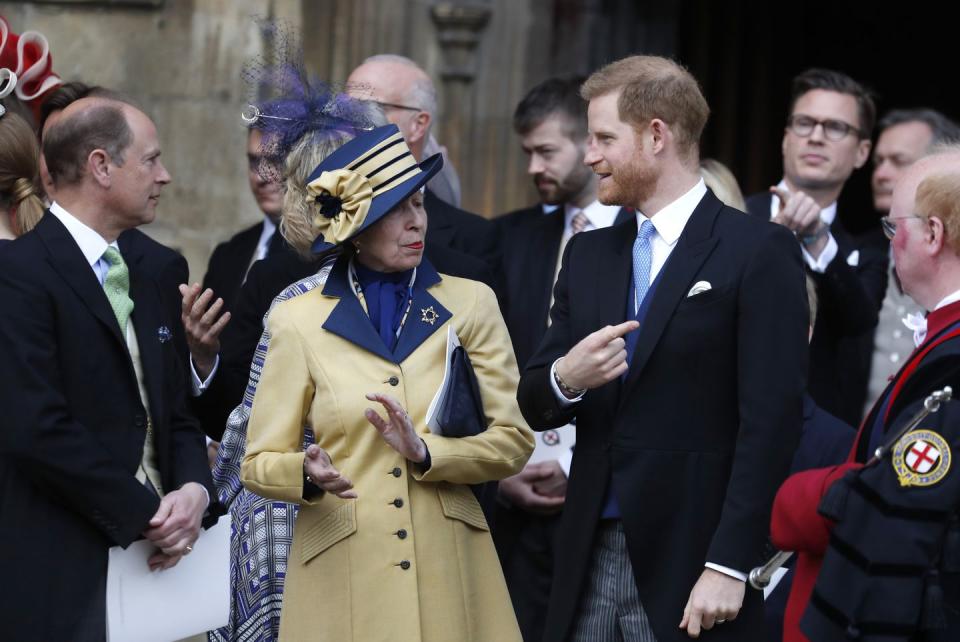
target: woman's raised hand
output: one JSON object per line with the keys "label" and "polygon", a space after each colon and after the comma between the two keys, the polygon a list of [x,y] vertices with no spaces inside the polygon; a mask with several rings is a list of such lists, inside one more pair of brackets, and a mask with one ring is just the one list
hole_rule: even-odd
{"label": "woman's raised hand", "polygon": [[353,486],[352,482],[341,474],[333,465],[328,454],[321,448],[315,444],[311,444],[305,450],[304,471],[310,481],[323,490],[345,499],[356,498],[357,494],[352,490]]}
{"label": "woman's raised hand", "polygon": [[425,443],[417,434],[407,413],[397,400],[388,395],[377,393],[366,394],[368,400],[380,403],[386,411],[388,419],[384,420],[375,410],[369,408],[365,410],[365,417],[378,431],[388,444],[407,459],[416,463],[421,463],[426,459],[427,451]]}

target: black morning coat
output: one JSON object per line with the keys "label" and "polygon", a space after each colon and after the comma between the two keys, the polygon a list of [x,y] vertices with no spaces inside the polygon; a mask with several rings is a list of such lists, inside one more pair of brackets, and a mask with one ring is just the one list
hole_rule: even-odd
{"label": "black morning coat", "polygon": [[[33,231],[0,249],[0,405],[4,410],[3,428],[0,432],[0,564],[7,584],[0,603],[1,638],[13,640],[103,640],[105,636],[105,585],[108,547],[125,546],[138,539],[159,506],[159,498],[134,478],[142,456],[147,420],[127,346],[101,285],[73,238],[56,217],[48,212]],[[185,370],[175,350],[171,331],[178,319],[170,317],[154,275],[149,269],[155,258],[124,247],[134,308],[131,321],[138,336],[162,485],[170,491],[188,482],[201,482],[215,499],[202,433],[187,411]]]}
{"label": "black morning coat", "polygon": [[[810,347],[808,391],[820,407],[851,425],[859,426],[866,398],[873,353],[874,331],[886,292],[888,269],[888,245],[885,239],[876,239],[870,235],[855,238],[844,229],[839,214],[829,228],[838,245],[838,254],[823,273],[806,270],[817,286],[818,312]],[[772,193],[754,194],[747,199],[747,212],[763,220],[770,220]]]}
{"label": "black morning coat", "polygon": [[[798,243],[788,230],[724,206],[709,190],[695,209],[663,269],[633,351],[628,376],[587,392],[583,400],[567,410],[558,405],[549,381],[551,364],[590,332],[626,321],[636,221],[577,235],[567,244],[551,313],[552,324],[521,379],[517,398],[524,416],[535,431],[556,427],[576,418],[578,435],[557,547],[558,554],[545,637],[548,642],[564,640],[569,633],[587,580],[594,539],[609,483],[613,478],[639,596],[659,642],[688,641],[686,633],[678,628],[690,592],[708,562],[747,572],[762,559],[774,493],[787,473],[800,434],[802,395],[806,378],[808,317],[803,270]],[[764,638],[761,594],[748,588],[740,616],[704,634],[714,641],[747,642]],[[688,297],[693,284],[709,281],[711,289]]]}

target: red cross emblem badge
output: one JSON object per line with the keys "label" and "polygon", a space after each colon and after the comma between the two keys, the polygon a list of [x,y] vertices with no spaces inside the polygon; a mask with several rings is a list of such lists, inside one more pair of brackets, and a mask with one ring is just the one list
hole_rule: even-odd
{"label": "red cross emblem badge", "polygon": [[942,480],[949,470],[952,457],[949,445],[943,437],[931,430],[921,429],[906,434],[897,442],[892,454],[892,463],[901,486],[931,486]]}

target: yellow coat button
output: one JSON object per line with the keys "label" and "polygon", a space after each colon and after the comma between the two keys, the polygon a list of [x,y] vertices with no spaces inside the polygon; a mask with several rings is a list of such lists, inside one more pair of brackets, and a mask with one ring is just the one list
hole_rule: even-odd
{"label": "yellow coat button", "polygon": [[408,570],[410,568],[411,564],[408,560],[404,560],[400,563],[400,567],[404,570]]}
{"label": "yellow coat button", "polygon": [[396,376],[392,376],[388,379],[388,383],[392,386],[396,386],[399,384],[399,380]]}

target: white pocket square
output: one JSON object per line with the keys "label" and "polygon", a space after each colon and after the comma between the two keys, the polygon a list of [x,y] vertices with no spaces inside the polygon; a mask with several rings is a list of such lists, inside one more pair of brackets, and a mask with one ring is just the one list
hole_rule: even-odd
{"label": "white pocket square", "polygon": [[712,289],[712,285],[707,281],[699,281],[688,291],[687,298],[703,293]]}

